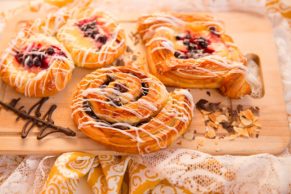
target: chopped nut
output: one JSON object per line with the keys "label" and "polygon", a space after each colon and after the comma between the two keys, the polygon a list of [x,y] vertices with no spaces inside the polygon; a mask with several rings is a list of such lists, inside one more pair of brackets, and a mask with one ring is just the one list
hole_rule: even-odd
{"label": "chopped nut", "polygon": [[194,137],[194,133],[190,132],[186,132],[183,136],[185,139],[190,141],[194,139],[195,135]]}
{"label": "chopped nut", "polygon": [[219,115],[216,119],[216,122],[220,123],[223,122],[227,122],[228,120],[227,116],[222,114],[223,115]]}
{"label": "chopped nut", "polygon": [[254,118],[254,116],[251,110],[250,109],[246,109],[246,110],[240,112],[240,116],[242,116],[249,120],[253,120]]}
{"label": "chopped nut", "polygon": [[197,109],[202,113],[206,127],[205,137],[210,138],[215,138],[216,134],[215,130],[223,129],[227,131],[230,135],[230,139],[235,138],[240,136],[245,137],[255,137],[260,131],[261,126],[256,115],[258,115],[259,109],[258,107],[249,107],[241,105],[237,105],[236,109],[229,107],[222,106],[220,102],[216,103],[212,103],[204,99],[200,99],[196,104]]}
{"label": "chopped nut", "polygon": [[215,113],[212,113],[208,115],[209,119],[213,122],[215,123],[216,121],[216,117]]}
{"label": "chopped nut", "polygon": [[214,139],[216,137],[216,133],[214,129],[210,128],[207,128],[207,130],[205,134],[205,137],[212,139]]}
{"label": "chopped nut", "polygon": [[230,140],[231,140],[231,141],[236,139],[238,136],[237,134],[231,134],[230,136],[226,137],[225,138],[225,139]]}
{"label": "chopped nut", "polygon": [[[242,117],[240,117],[241,124],[239,125],[241,128],[242,126],[250,126],[252,124],[252,120],[249,120],[245,118],[242,116]],[[241,125],[242,124],[242,125]]]}
{"label": "chopped nut", "polygon": [[244,128],[234,127],[234,131],[239,135],[237,136],[249,137],[248,131]]}
{"label": "chopped nut", "polygon": [[223,128],[224,129],[228,131],[230,133],[234,132],[233,127],[233,125],[228,122],[222,122],[220,123]]}
{"label": "chopped nut", "polygon": [[207,126],[212,127],[210,128],[218,129],[219,127],[219,125],[211,121],[210,120],[207,124]]}
{"label": "chopped nut", "polygon": [[249,136],[253,137],[255,135],[255,131],[256,127],[254,126],[250,126],[252,127],[247,127],[246,129],[248,132]]}
{"label": "chopped nut", "polygon": [[202,114],[206,115],[212,113],[204,110],[200,110]]}

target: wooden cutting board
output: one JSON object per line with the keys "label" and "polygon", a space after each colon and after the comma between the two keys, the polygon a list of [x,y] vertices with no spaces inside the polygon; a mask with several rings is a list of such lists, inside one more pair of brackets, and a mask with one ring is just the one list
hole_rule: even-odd
{"label": "wooden cutting board", "polygon": [[[260,136],[257,138],[238,138],[234,140],[218,139],[208,139],[204,138],[204,122],[201,114],[196,109],[194,116],[193,121],[187,134],[197,132],[195,140],[188,140],[189,138],[182,137],[172,146],[193,149],[213,154],[231,154],[242,155],[262,153],[268,153],[277,154],[283,151],[290,141],[290,135],[283,96],[283,92],[277,53],[273,37],[271,24],[266,17],[254,14],[235,12],[226,12],[224,13],[214,13],[215,16],[225,22],[226,30],[234,39],[235,43],[239,46],[244,53],[255,53],[260,56],[262,67],[263,79],[265,87],[265,96],[260,99],[253,99],[250,97],[246,97],[240,100],[231,100],[220,95],[214,90],[191,89],[195,103],[201,98],[205,98],[212,102],[222,102],[226,105],[234,104],[242,104],[256,106],[260,107],[260,115],[259,119],[262,125]],[[58,108],[54,115],[54,119],[56,124],[74,129],[77,133],[77,137],[67,137],[61,134],[54,134],[49,136],[42,140],[36,140],[38,130],[34,128],[25,140],[20,137],[21,129],[24,122],[22,121],[15,122],[16,115],[0,108],[0,154],[58,154],[63,152],[76,151],[83,151],[101,154],[114,154],[115,152],[109,150],[105,147],[91,140],[77,130],[72,121],[70,105],[72,92],[75,88],[80,79],[91,71],[78,68],[76,68],[73,74],[73,79],[64,90],[51,98],[44,108],[45,109],[52,104],[57,104]],[[29,108],[38,99],[27,98],[18,94],[4,84],[0,83],[0,99],[7,102],[13,98],[22,97],[21,105],[22,104]],[[121,16],[116,12],[113,11],[113,15],[121,24],[129,35],[136,30],[136,24],[133,18],[137,17],[142,13],[127,13]],[[133,42],[128,38],[129,45],[138,50],[142,48],[133,46]],[[145,61],[142,49],[139,57]],[[206,91],[211,91],[211,96],[206,95]]]}

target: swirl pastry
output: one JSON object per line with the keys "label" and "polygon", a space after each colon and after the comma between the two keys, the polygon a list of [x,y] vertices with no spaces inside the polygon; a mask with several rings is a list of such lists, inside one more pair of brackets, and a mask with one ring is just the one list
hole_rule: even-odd
{"label": "swirl pastry", "polygon": [[66,50],[55,38],[45,36],[41,34],[27,35],[23,32],[15,39],[12,45],[6,49],[1,58],[0,75],[3,81],[18,91],[26,96],[35,97],[43,97],[52,95],[61,90],[66,86],[72,75],[74,65],[69,53]]}
{"label": "swirl pastry", "polygon": [[84,77],[79,84],[74,94],[72,106],[72,115],[75,123],[81,131],[94,140],[106,145],[119,152],[134,153],[147,153],[155,151],[168,146],[182,134],[183,134],[190,124],[192,117],[193,102],[191,94],[187,90],[181,89],[177,89],[173,92],[169,94],[164,86],[157,78],[153,77],[131,67],[111,67],[97,70]]}
{"label": "swirl pastry", "polygon": [[189,15],[185,14],[175,14],[171,15],[163,14],[158,14],[154,15],[150,15],[139,18],[138,23],[138,31],[141,36],[146,48],[149,71],[160,79],[166,85],[171,86],[193,88],[218,88],[226,96],[233,98],[237,98],[251,93],[251,88],[245,77],[246,71],[246,60],[237,47],[235,46],[231,37],[225,34],[221,23],[215,20],[210,16],[194,14]]}
{"label": "swirl pastry", "polygon": [[126,47],[125,42],[125,34],[123,30],[114,22],[112,18],[100,12],[96,12],[93,10],[88,9],[82,13],[79,14],[78,19],[72,19],[67,22],[58,32],[57,37],[65,46],[71,54],[76,65],[81,67],[92,68],[99,68],[110,64],[125,51]]}

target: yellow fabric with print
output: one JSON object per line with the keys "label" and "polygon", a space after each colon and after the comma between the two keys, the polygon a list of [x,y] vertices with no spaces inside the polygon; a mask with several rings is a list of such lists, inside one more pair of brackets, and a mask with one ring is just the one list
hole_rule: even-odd
{"label": "yellow fabric with print", "polygon": [[138,194],[147,192],[154,193],[160,193],[164,190],[170,190],[174,193],[182,193],[189,194],[189,191],[171,185],[165,180],[160,179],[157,173],[154,172],[142,165],[134,162],[130,157],[124,156],[102,155],[97,156],[90,154],[80,152],[64,153],[57,159],[49,174],[48,178],[44,186],[42,193],[45,194],[61,194],[65,193],[72,194],[76,191],[78,183],[82,177],[87,176],[87,182],[94,194],[105,194],[109,193],[113,194],[124,193]]}

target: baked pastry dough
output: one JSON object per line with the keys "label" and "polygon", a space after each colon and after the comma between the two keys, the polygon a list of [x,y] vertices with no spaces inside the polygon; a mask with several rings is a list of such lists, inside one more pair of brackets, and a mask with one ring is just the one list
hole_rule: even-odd
{"label": "baked pastry dough", "polygon": [[0,75],[3,81],[18,91],[26,96],[35,97],[43,97],[52,95],[61,90],[66,86],[71,77],[74,65],[69,53],[66,50],[55,38],[45,36],[41,34],[37,34],[29,35],[24,32],[20,32],[18,36],[2,55],[0,69]]}
{"label": "baked pastry dough", "polygon": [[65,46],[71,54],[76,65],[81,67],[92,68],[99,68],[110,64],[124,52],[126,48],[125,41],[125,34],[123,30],[116,24],[112,18],[105,14],[101,12],[97,12],[91,9],[87,9],[78,15],[77,19],[72,19],[67,22],[58,32],[57,37]]}
{"label": "baked pastry dough", "polygon": [[139,18],[138,23],[138,31],[145,45],[149,71],[156,76],[165,84],[169,86],[192,88],[218,88],[226,96],[233,98],[237,98],[251,93],[251,88],[245,77],[246,69],[246,60],[237,47],[235,46],[231,37],[225,34],[221,23],[206,15],[192,14],[174,14],[170,15],[164,14],[158,14],[154,15],[150,15]]}
{"label": "baked pastry dough", "polygon": [[79,84],[73,96],[72,111],[72,116],[75,123],[81,131],[94,140],[106,145],[119,152],[134,153],[147,153],[159,150],[168,146],[187,130],[192,118],[193,102],[191,94],[186,89],[177,89],[169,94],[163,84],[156,78],[133,68],[124,66],[125,67],[118,67],[102,68],[91,73],[84,77]]}

